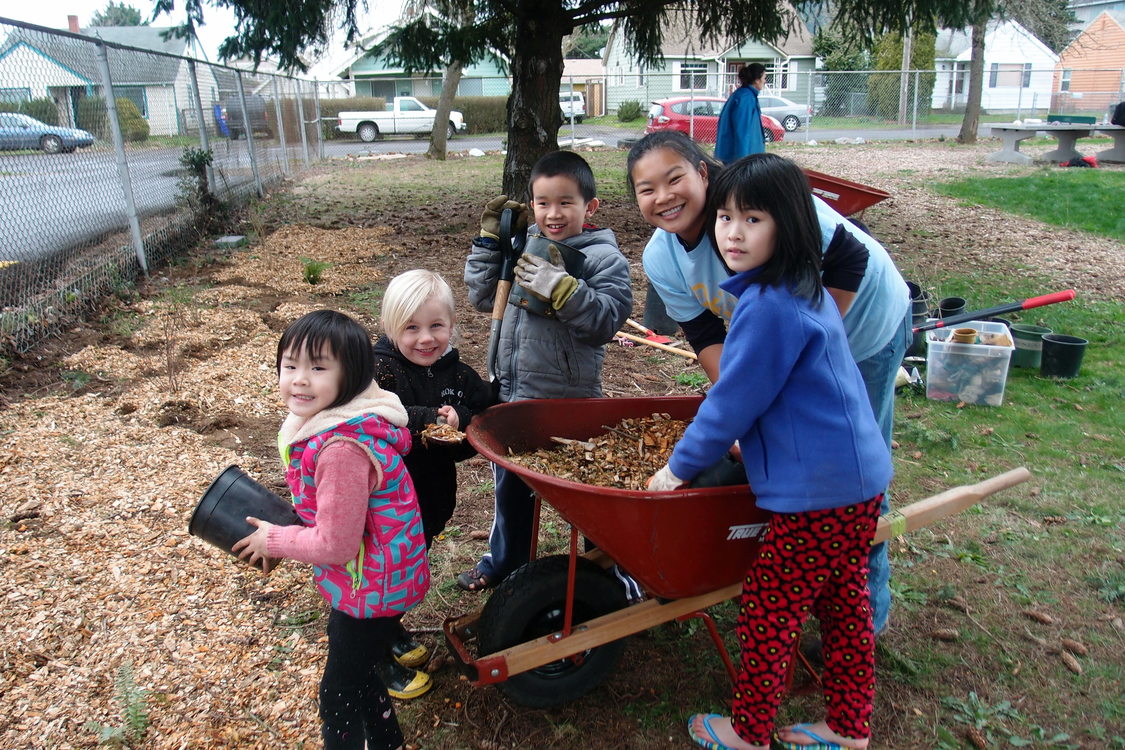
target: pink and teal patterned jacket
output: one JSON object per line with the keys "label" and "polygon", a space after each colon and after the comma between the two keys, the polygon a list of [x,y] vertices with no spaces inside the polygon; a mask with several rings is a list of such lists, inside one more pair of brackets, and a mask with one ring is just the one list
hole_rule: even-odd
{"label": "pink and teal patterned jacket", "polygon": [[[430,575],[415,491],[402,457],[410,448],[410,433],[379,415],[379,408],[359,413],[343,421],[323,420],[330,415],[324,411],[293,434],[287,434],[288,419],[279,436],[279,445],[296,511],[307,525],[314,525],[317,509],[315,467],[318,453],[325,445],[338,440],[350,440],[362,446],[382,472],[383,480],[370,496],[363,537],[356,558],[343,565],[313,565],[314,580],[321,594],[332,607],[358,619],[393,616],[407,611],[422,600],[429,587]],[[369,395],[394,397],[383,390],[375,394],[369,389],[354,401],[331,411],[335,413],[350,407],[353,414],[355,405]],[[319,430],[310,436],[310,428]],[[388,416],[398,416],[393,410]]]}

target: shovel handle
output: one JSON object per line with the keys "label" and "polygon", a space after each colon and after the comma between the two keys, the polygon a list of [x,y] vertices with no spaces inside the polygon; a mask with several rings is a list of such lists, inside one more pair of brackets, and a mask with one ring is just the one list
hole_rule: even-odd
{"label": "shovel handle", "polygon": [[946,318],[928,322],[913,328],[914,333],[955,325],[966,321],[988,317],[1014,311],[1038,307],[1075,299],[1075,291],[1072,289],[1026,299],[1019,302],[1008,303],[989,308],[963,313]]}
{"label": "shovel handle", "polygon": [[694,360],[698,359],[696,353],[663,344],[619,330],[616,335],[631,341],[656,348]]}

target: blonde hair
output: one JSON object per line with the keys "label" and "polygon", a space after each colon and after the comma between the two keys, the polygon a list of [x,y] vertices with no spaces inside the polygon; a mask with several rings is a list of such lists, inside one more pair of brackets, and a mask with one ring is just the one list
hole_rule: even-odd
{"label": "blonde hair", "polygon": [[435,299],[448,309],[451,324],[455,322],[455,306],[452,289],[439,273],[423,269],[415,269],[403,273],[393,278],[389,283],[383,296],[381,308],[381,319],[383,330],[397,347],[397,339],[419,308],[431,299]]}

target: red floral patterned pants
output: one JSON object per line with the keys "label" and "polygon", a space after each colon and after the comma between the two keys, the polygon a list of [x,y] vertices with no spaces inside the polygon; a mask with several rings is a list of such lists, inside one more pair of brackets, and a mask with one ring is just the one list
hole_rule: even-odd
{"label": "red floral patterned pants", "polygon": [[747,743],[762,745],[769,743],[775,715],[785,690],[786,675],[805,620],[811,612],[819,619],[825,665],[822,677],[828,727],[841,736],[858,739],[869,737],[874,691],[874,638],[867,586],[867,555],[877,525],[882,495],[862,503],[840,508],[791,514],[773,514],[758,551],[758,557],[745,578],[736,631],[741,644],[741,663],[733,703],[733,723],[736,733]]}

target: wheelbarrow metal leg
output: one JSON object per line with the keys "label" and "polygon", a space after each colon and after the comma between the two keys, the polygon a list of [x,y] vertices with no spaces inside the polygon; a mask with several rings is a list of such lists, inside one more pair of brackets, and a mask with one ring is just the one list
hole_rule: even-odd
{"label": "wheelbarrow metal leg", "polygon": [[712,616],[704,611],[695,611],[676,618],[677,622],[695,618],[702,620],[706,627],[713,643],[721,658],[728,674],[733,684],[737,685],[737,672]]}

